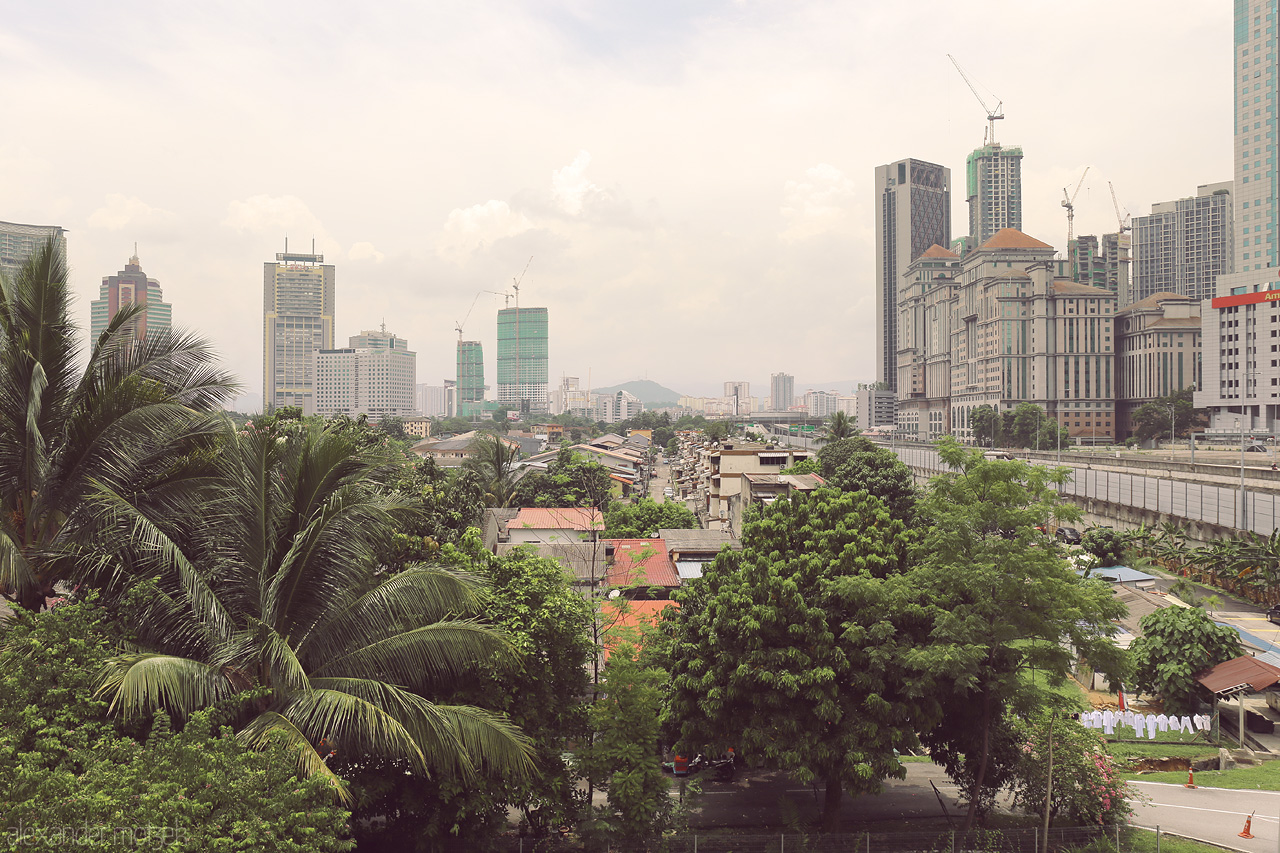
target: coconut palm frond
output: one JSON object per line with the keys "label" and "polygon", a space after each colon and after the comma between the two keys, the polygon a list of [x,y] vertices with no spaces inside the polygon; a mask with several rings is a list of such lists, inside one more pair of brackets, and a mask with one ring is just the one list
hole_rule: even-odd
{"label": "coconut palm frond", "polygon": [[348,785],[327,764],[328,753],[322,756],[317,749],[288,718],[274,711],[268,711],[259,715],[245,727],[237,733],[237,739],[250,748],[261,750],[280,745],[295,756],[298,775],[303,778],[319,776],[327,781],[337,799],[344,804],[350,805],[352,800]]}
{"label": "coconut palm frond", "polygon": [[148,715],[157,708],[164,708],[173,714],[183,716],[207,706],[231,694],[231,685],[219,669],[197,660],[149,653],[119,655],[107,661],[99,675],[99,695],[110,697],[112,711],[118,710],[130,718]]}
{"label": "coconut palm frond", "polygon": [[[456,620],[437,622],[375,640],[318,663],[311,671],[314,677],[366,675],[416,687],[456,683],[480,664],[502,663],[510,660],[512,649],[509,638],[479,621]],[[360,635],[352,634],[353,641]]]}

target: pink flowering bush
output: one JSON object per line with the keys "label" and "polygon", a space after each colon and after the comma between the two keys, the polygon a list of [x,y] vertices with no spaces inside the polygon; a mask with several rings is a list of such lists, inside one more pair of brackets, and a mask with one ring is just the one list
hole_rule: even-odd
{"label": "pink flowering bush", "polygon": [[[1132,811],[1130,800],[1134,795],[1119,777],[1101,736],[1065,715],[1059,714],[1052,722],[1052,767],[1053,781],[1050,808],[1051,818],[1062,818],[1073,824],[1109,825],[1126,822]],[[1018,735],[1022,741],[1021,754],[1013,790],[1016,807],[1031,813],[1043,814],[1049,770],[1050,715],[1045,714],[1028,721],[1020,721]]]}

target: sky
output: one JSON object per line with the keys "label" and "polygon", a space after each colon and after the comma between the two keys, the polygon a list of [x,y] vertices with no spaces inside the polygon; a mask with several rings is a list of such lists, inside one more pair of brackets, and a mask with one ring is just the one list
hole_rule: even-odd
{"label": "sky", "polygon": [[1231,179],[1231,4],[1223,0],[1136,0],[1132,2],[988,0],[977,7],[948,0],[533,2],[57,2],[11,3],[0,21],[0,65],[6,121],[0,136],[0,220],[65,227],[81,323],[104,277],[122,269],[137,242],[143,270],[160,282],[177,324],[206,335],[255,403],[262,386],[262,264],[284,249],[315,249],[337,268],[336,344],[383,323],[418,352],[418,381],[437,385],[454,374],[455,324],[485,345],[487,378],[493,384],[497,310],[520,273],[521,305],[549,308],[551,387],[566,373],[598,387],[646,377],[686,394],[719,394],[726,380],[747,380],[762,398],[775,371],[794,374],[797,390],[875,379],[874,167],[908,156],[951,168],[954,236],[967,229],[963,158],[983,141],[986,114],[947,57],[953,54],[988,99],[1004,103],[996,139],[1023,148],[1024,231],[1063,250],[1067,239],[1062,196],[1091,167],[1075,203],[1078,235],[1116,230],[1109,180],[1124,211],[1146,215],[1152,203],[1193,195],[1200,184]]}

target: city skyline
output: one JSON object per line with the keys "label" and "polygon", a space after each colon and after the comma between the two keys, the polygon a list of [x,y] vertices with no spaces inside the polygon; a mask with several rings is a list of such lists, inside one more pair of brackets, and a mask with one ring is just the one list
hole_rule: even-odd
{"label": "city skyline", "polygon": [[[55,34],[35,9],[19,9],[0,31],[0,65],[13,82],[10,109],[25,119],[0,152],[7,179],[4,220],[66,227],[81,322],[101,280],[135,241],[187,326],[207,335],[252,395],[262,373],[256,268],[287,236],[308,243],[342,269],[335,336],[339,340],[386,319],[416,345],[420,377],[434,383],[453,375],[457,323],[478,290],[506,290],[532,255],[521,296],[554,312],[561,334],[551,354],[550,376],[589,374],[602,386],[647,375],[692,394],[736,376],[763,383],[785,354],[792,373],[870,381],[875,378],[873,168],[908,156],[939,164],[959,175],[967,154],[982,144],[986,116],[945,56],[953,53],[976,83],[1005,104],[998,138],[1022,148],[1023,231],[1066,251],[1062,190],[1093,166],[1076,203],[1076,233],[1101,235],[1115,228],[1107,180],[1132,214],[1232,175],[1230,79],[1231,8],[1219,3],[1135,4],[1125,9],[1085,2],[1066,18],[1020,4],[981,19],[947,4],[716,4],[697,7],[627,4],[600,11],[570,3],[534,9],[486,4],[446,10],[391,5],[349,16],[323,3],[305,16],[271,5],[210,13],[145,3],[128,17],[80,3]],[[1124,124],[1068,124],[1064,117],[1083,91],[1107,91],[1120,69],[1158,66],[1163,86],[1129,107]],[[641,348],[619,346],[618,310],[640,294],[660,312],[741,330],[772,329],[770,342],[737,334],[707,348],[693,348],[678,323],[653,323]],[[465,334],[497,353],[493,319],[503,299],[483,295]],[[148,149],[99,131],[122,114],[148,129]],[[912,22],[913,61],[903,66],[886,32],[907,26]],[[961,193],[952,192],[953,236],[968,219]],[[279,110],[304,102],[317,105],[282,121]],[[993,40],[1003,46],[998,60],[977,50]],[[28,128],[57,125],[65,132],[39,136]],[[873,83],[894,67],[893,87]],[[1051,22],[1057,35],[1048,48],[1042,36]],[[1073,74],[1035,68],[1071,64]]]}

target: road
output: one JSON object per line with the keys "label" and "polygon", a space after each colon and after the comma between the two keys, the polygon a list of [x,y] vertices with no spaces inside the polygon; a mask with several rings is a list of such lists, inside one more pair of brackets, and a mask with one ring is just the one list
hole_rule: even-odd
{"label": "road", "polygon": [[[1156,826],[1176,834],[1251,853],[1276,853],[1280,846],[1280,792],[1236,790],[1207,788],[1187,789],[1181,786],[1149,782],[1131,782],[1149,802],[1135,805],[1132,824],[1152,828]],[[1238,837],[1248,816],[1256,811],[1251,826],[1252,840]]]}

